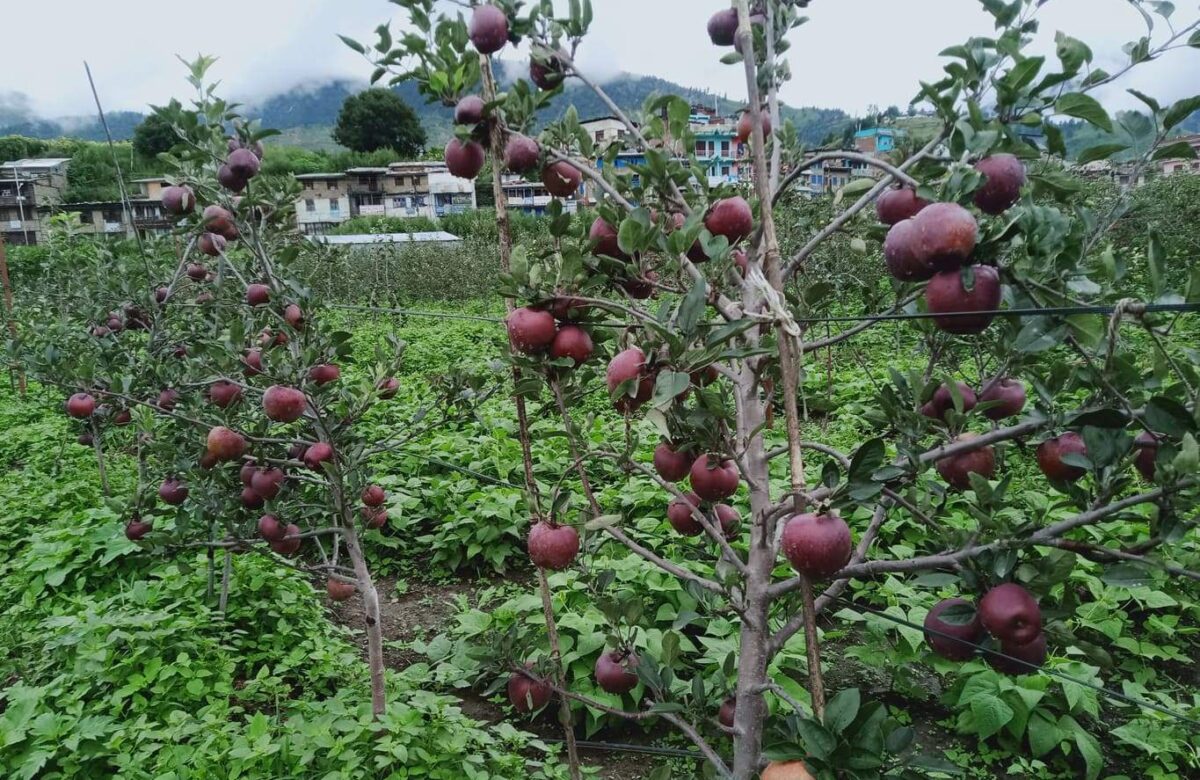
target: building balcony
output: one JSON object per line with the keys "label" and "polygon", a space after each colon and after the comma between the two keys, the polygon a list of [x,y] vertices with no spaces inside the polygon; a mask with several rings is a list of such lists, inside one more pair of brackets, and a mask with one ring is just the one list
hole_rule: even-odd
{"label": "building balcony", "polygon": [[35,205],[34,198],[27,196],[18,196],[10,194],[0,194],[0,207],[18,207],[23,206],[26,208],[33,208]]}
{"label": "building balcony", "polygon": [[383,204],[365,204],[357,206],[357,214],[361,216],[384,216],[386,212],[386,206]]}

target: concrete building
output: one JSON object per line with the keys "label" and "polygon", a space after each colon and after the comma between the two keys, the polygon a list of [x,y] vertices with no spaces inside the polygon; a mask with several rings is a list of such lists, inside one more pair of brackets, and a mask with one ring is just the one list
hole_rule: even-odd
{"label": "concrete building", "polygon": [[371,216],[435,218],[476,208],[474,182],[452,176],[443,162],[395,162],[386,167],[351,168],[343,173],[321,173],[296,176],[303,190],[296,203],[296,216],[298,227],[307,234],[322,234],[353,218]]}
{"label": "concrete building", "polygon": [[43,158],[9,161],[0,166],[0,229],[7,243],[29,245],[38,243],[43,230],[42,217],[62,203],[62,196],[67,186],[67,171],[70,160],[63,158]]}
{"label": "concrete building", "polygon": [[1200,174],[1200,134],[1195,134],[1170,140],[1172,143],[1185,142],[1196,152],[1196,158],[1190,159],[1183,158],[1165,159],[1161,161],[1161,175],[1166,176],[1178,174]]}

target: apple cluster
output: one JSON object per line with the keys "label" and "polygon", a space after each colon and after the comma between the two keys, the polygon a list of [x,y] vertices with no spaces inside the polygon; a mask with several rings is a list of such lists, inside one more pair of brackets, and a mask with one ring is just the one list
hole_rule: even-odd
{"label": "apple cluster", "polygon": [[[981,651],[985,660],[995,669],[1007,674],[1025,674],[1041,666],[1047,658],[1047,643],[1038,602],[1031,593],[1019,584],[1008,582],[990,589],[979,602],[978,609],[962,598],[952,598],[941,601],[930,610],[924,622],[926,641],[935,653],[950,660],[968,661]],[[989,635],[998,647],[994,649],[983,644]]]}

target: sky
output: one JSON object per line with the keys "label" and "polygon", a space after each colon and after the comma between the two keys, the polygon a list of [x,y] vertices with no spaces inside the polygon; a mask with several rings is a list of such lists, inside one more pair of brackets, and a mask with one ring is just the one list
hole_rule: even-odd
{"label": "sky", "polygon": [[[322,83],[337,78],[367,79],[371,68],[337,39],[337,33],[372,41],[375,25],[390,19],[399,30],[404,11],[383,0],[204,0],[203,4],[154,0],[39,0],[5,3],[0,29],[0,108],[22,100],[40,117],[60,117],[94,112],[82,62],[90,62],[105,110],[138,110],[189,94],[182,67],[175,57],[207,53],[221,58],[211,74],[223,82],[222,95],[248,102],[301,85]],[[863,112],[870,106],[907,105],[920,81],[938,79],[943,62],[937,52],[970,36],[991,34],[992,24],[975,0],[814,0],[807,12],[812,21],[793,34],[789,56],[794,78],[782,91],[785,102]],[[580,53],[581,67],[601,80],[621,71],[656,75],[689,87],[706,88],[733,98],[744,93],[740,67],[723,66],[704,29],[709,14],[728,4],[723,0],[592,0],[597,20]],[[1127,0],[1049,0],[1040,11],[1042,26],[1038,49],[1052,57],[1054,32],[1061,29],[1091,44],[1100,66],[1112,71],[1124,60],[1120,45],[1145,33],[1144,21]],[[1171,52],[1099,95],[1111,110],[1139,106],[1123,90],[1133,86],[1168,101],[1200,93],[1200,48]],[[1186,25],[1197,11],[1184,1],[1172,21]]]}

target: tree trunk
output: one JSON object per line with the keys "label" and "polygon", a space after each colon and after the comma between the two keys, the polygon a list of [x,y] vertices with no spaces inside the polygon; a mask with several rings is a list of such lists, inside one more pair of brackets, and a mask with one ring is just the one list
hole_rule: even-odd
{"label": "tree trunk", "polygon": [[363,554],[353,521],[343,525],[345,545],[357,578],[357,586],[362,598],[367,637],[368,653],[373,714],[377,717],[385,713],[386,703],[384,665],[382,645],[382,631],[380,619],[379,597]]}

